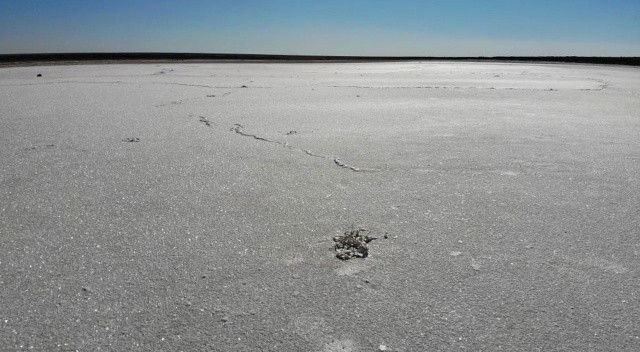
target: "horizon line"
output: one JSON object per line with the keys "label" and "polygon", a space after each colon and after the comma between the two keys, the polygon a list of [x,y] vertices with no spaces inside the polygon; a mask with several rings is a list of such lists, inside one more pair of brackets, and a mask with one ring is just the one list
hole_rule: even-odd
{"label": "horizon line", "polygon": [[522,61],[576,63],[613,64],[636,66],[640,66],[640,56],[558,56],[550,55],[528,56],[405,56],[341,55],[306,55],[282,54],[211,53],[168,52],[104,52],[22,53],[0,54],[0,63],[21,63],[43,61],[89,61],[112,60],[234,60],[261,61],[404,61],[428,61],[443,60],[456,61],[471,60],[494,61]]}

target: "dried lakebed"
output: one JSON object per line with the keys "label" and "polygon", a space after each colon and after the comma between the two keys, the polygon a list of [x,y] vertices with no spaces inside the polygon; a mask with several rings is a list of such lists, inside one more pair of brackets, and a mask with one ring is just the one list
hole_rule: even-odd
{"label": "dried lakebed", "polygon": [[306,63],[132,64],[0,68],[0,295],[0,345],[2,349],[63,350],[371,351],[476,350],[640,350],[639,256],[640,252],[640,69],[631,67],[518,63],[406,62],[398,63]]}

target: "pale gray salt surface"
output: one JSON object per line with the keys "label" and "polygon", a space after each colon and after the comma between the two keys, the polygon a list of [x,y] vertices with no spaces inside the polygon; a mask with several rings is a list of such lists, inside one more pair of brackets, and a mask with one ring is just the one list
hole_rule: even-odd
{"label": "pale gray salt surface", "polygon": [[[373,351],[383,346],[389,351],[640,351],[640,69],[627,67],[538,64],[415,62],[408,63],[88,65],[0,68],[0,350],[77,351],[109,350],[114,351]],[[340,261],[334,257],[332,236],[361,225],[379,239],[369,244],[369,258]]]}

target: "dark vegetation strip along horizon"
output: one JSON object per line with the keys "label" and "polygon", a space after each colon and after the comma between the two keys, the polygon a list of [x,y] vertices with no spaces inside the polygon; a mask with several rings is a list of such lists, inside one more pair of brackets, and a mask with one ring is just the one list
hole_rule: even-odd
{"label": "dark vegetation strip along horizon", "polygon": [[522,62],[547,62],[593,64],[609,64],[635,66],[640,66],[640,57],[596,57],[574,56],[522,56],[464,57],[400,56],[396,57],[384,56],[328,56],[306,55],[274,55],[252,54],[202,53],[41,53],[37,54],[0,54],[0,64],[24,64],[35,63],[64,62],[68,63],[76,61],[82,62],[95,61],[125,61],[130,60],[134,61],[185,60],[213,61],[224,60],[269,61],[283,61],[287,62],[302,61],[312,62],[317,61],[329,62],[334,61],[339,62],[343,61],[364,62],[397,61],[465,61]]}

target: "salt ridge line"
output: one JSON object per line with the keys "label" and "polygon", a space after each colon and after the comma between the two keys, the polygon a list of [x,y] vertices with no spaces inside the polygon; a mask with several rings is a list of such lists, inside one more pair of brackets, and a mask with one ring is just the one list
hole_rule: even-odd
{"label": "salt ridge line", "polygon": [[[443,89],[466,90],[471,90],[475,89],[482,90],[512,90],[535,91],[548,91],[569,90],[592,91],[601,91],[609,88],[609,83],[605,81],[597,79],[590,79],[600,84],[595,88],[568,89],[548,88],[526,88],[504,87],[503,88],[470,86],[466,87],[460,86],[369,86],[347,85],[331,85],[326,87],[331,88],[348,88],[371,89]],[[140,84],[131,82],[117,81],[99,81],[95,82],[83,81],[58,81],[54,82],[46,82],[34,83],[16,84],[0,85],[2,87],[29,86],[64,84]],[[260,86],[217,86],[192,84],[173,82],[143,82],[147,84],[162,85],[172,85],[192,87],[218,89],[233,89],[237,88],[242,89],[270,89],[274,87]],[[290,87],[281,87],[285,89]]]}
{"label": "salt ridge line", "polygon": [[451,90],[515,90],[526,91],[550,91],[569,90],[592,91],[601,91],[607,89],[609,84],[603,83],[598,86],[598,88],[567,89],[561,88],[524,88],[506,87],[502,88],[492,87],[474,87],[452,86],[368,86],[346,85],[342,86],[338,85],[328,86],[331,88],[346,88],[369,89],[431,89],[438,90],[436,89]]}
{"label": "salt ridge line", "polygon": [[[316,154],[309,150],[300,148],[295,148],[288,143],[269,139],[264,137],[258,136],[254,134],[248,133],[244,131],[244,126],[240,124],[235,124],[230,130],[242,136],[252,138],[260,141],[277,144],[291,150],[295,149],[303,152],[309,156],[319,158],[332,160],[336,166],[355,172],[359,172],[364,170],[357,167],[344,163],[339,157]],[[210,126],[210,123],[208,125],[205,121],[209,122],[206,118],[202,117],[200,121],[204,123],[208,126]]]}

